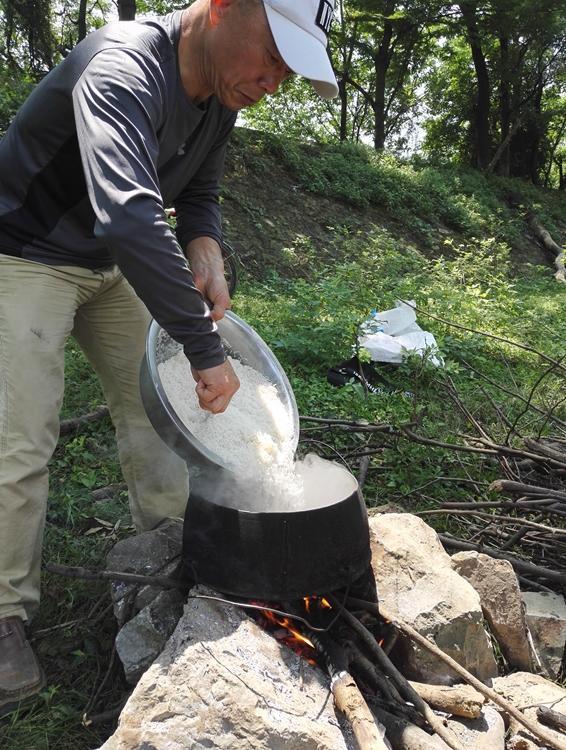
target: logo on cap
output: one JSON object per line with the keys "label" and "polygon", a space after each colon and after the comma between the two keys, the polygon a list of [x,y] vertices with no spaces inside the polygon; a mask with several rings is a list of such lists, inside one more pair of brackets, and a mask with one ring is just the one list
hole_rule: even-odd
{"label": "logo on cap", "polygon": [[316,18],[316,25],[323,30],[326,35],[328,35],[330,31],[333,19],[334,11],[333,5],[327,0],[320,0],[318,12]]}

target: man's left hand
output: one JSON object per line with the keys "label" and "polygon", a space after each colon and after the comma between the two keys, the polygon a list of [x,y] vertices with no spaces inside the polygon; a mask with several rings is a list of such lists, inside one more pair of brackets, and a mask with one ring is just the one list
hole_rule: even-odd
{"label": "man's left hand", "polygon": [[224,274],[224,263],[220,247],[216,241],[208,237],[203,237],[192,240],[187,247],[187,255],[196,287],[212,305],[211,314],[213,320],[217,321],[223,318],[225,311],[231,307],[231,302],[227,284]]}

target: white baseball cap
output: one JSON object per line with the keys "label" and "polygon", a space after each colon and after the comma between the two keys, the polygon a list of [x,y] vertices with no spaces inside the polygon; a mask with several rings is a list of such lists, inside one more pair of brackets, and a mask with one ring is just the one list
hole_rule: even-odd
{"label": "white baseball cap", "polygon": [[263,0],[270,28],[279,53],[288,67],[295,72],[310,80],[316,92],[325,98],[334,98],[338,93],[338,87],[327,52],[328,35],[334,15],[334,0]]}

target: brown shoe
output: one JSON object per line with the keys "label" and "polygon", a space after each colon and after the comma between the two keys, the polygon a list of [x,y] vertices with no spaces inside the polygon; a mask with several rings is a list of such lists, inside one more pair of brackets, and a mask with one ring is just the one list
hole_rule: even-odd
{"label": "brown shoe", "polygon": [[17,708],[23,703],[34,697],[44,686],[45,682],[43,673],[35,655],[29,643],[26,638],[23,621],[19,617],[13,616],[0,619],[0,717]]}

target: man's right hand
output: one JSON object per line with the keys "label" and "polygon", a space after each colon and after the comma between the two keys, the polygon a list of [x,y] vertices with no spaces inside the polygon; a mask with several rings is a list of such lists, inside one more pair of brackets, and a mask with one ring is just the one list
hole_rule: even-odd
{"label": "man's right hand", "polygon": [[224,412],[240,385],[239,381],[229,361],[227,360],[218,366],[202,370],[192,369],[193,375],[197,383],[196,390],[200,407],[205,410],[215,413]]}

